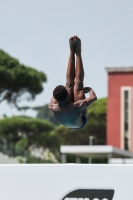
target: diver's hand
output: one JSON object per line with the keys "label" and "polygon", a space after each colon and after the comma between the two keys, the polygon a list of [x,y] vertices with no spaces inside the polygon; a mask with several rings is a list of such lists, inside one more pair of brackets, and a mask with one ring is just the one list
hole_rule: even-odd
{"label": "diver's hand", "polygon": [[90,87],[84,87],[83,89],[85,94],[86,93],[87,94],[89,92],[91,92],[89,91],[93,89]]}

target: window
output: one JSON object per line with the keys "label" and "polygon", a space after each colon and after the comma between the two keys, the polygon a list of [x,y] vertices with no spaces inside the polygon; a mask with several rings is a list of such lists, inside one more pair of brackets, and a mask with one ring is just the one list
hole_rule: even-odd
{"label": "window", "polygon": [[124,148],[125,150],[129,150],[129,147],[128,142],[129,144],[128,140],[130,139],[128,137],[129,133],[128,135],[129,129],[129,91],[124,91]]}
{"label": "window", "polygon": [[131,131],[131,87],[127,86],[129,87],[122,87],[121,90],[121,145],[122,149],[129,150],[130,150],[131,136],[130,137]]}

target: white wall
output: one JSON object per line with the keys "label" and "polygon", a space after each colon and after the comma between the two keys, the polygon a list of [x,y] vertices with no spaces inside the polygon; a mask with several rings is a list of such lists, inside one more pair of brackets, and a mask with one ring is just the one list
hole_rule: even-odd
{"label": "white wall", "polygon": [[[75,164],[60,164],[50,165],[44,164],[46,165],[0,165],[0,199],[5,200],[61,200],[69,193],[75,190],[80,189],[111,189],[115,190],[113,200],[127,200],[125,199],[133,200],[133,191],[132,193],[133,185],[133,165],[103,165]],[[78,199],[74,198],[76,200],[80,200]]]}
{"label": "white wall", "polygon": [[109,159],[109,164],[133,164],[133,159],[123,158],[125,159],[119,158],[113,158]]}

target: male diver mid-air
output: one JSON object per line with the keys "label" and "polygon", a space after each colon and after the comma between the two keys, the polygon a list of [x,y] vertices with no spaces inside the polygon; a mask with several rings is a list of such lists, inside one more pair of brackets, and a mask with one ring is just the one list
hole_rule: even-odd
{"label": "male diver mid-air", "polygon": [[[50,101],[49,104],[49,108],[51,111],[53,117],[59,122],[66,127],[72,129],[80,129],[84,127],[87,121],[87,107],[91,105],[93,102],[97,100],[97,97],[95,93],[92,88],[88,87],[84,87],[84,71],[81,54],[81,39],[76,36],[69,38],[70,49],[70,53],[66,75],[66,84],[65,86],[61,85],[57,86],[54,90],[53,92],[53,96]],[[85,97],[85,93],[89,93],[90,94],[88,98]],[[76,67],[75,64],[75,54],[76,56]]]}

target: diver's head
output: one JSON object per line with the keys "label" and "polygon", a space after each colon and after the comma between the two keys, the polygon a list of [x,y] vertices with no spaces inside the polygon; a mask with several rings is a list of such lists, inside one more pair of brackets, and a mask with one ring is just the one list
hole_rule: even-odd
{"label": "diver's head", "polygon": [[67,91],[65,87],[61,85],[58,85],[53,91],[53,96],[57,101],[58,102],[63,102],[67,100],[68,95]]}

